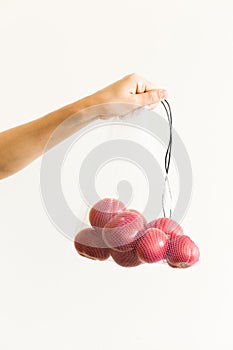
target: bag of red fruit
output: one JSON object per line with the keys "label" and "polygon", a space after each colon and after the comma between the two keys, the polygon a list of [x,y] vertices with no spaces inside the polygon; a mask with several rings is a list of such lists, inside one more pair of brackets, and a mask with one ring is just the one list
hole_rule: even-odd
{"label": "bag of red fruit", "polygon": [[[161,102],[166,111],[169,123],[169,141],[167,151],[165,157],[165,167],[164,190],[162,197],[162,205],[164,217],[153,218],[155,210],[155,201],[158,197],[158,188],[153,192],[150,187],[150,195],[149,207],[152,207],[152,216],[153,220],[148,219],[149,215],[145,212],[147,217],[135,209],[128,207],[120,200],[116,198],[105,198],[101,199],[95,203],[91,203],[88,213],[88,227],[84,228],[76,234],[74,241],[75,247],[78,253],[85,258],[102,261],[110,259],[119,265],[125,267],[134,267],[142,264],[162,262],[173,268],[186,268],[195,264],[199,259],[199,250],[196,244],[184,233],[182,228],[177,222],[172,219],[172,209],[170,204],[169,215],[167,215],[165,210],[166,188],[170,195],[170,199],[172,199],[168,175],[171,157],[172,137],[172,115],[169,103],[166,100]],[[152,164],[151,158],[146,162],[146,154],[141,152],[140,148],[134,146],[133,150],[129,143],[124,144],[123,151],[129,150],[133,153],[137,152],[141,162],[145,168],[147,166],[150,178],[154,185],[156,181],[156,173],[153,173],[151,164]],[[140,121],[148,121],[147,116],[140,117],[137,113],[131,113],[129,119],[135,118],[139,117]],[[143,189],[140,193],[141,187],[137,181],[136,186],[137,195],[141,196]],[[113,169],[110,177],[115,179],[115,174]],[[100,148],[103,153],[110,144],[110,143],[104,148]],[[119,151],[119,146],[112,149]],[[131,128],[127,131],[131,134]]]}
{"label": "bag of red fruit", "polygon": [[111,258],[119,265],[125,267],[134,267],[146,263],[166,262],[170,266],[174,268],[186,268],[195,264],[199,259],[199,250],[195,243],[184,233],[180,225],[173,220],[165,217],[156,219],[148,223],[143,215],[136,210],[127,208],[122,202],[116,199],[109,198],[105,198],[94,204],[89,213],[89,220],[90,226],[81,230],[75,237],[74,242],[75,247],[78,253],[82,256],[90,259],[103,261]]}

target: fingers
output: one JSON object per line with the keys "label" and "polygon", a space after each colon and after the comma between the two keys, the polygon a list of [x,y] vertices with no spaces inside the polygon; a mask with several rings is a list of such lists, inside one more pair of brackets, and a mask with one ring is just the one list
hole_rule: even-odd
{"label": "fingers", "polygon": [[144,106],[145,105],[155,105],[164,99],[166,99],[168,95],[167,91],[163,89],[154,89],[143,93],[137,94],[134,95],[134,101],[136,104]]}
{"label": "fingers", "polygon": [[132,82],[134,87],[132,92],[137,94],[146,92],[152,90],[157,89],[156,85],[155,85],[149,81],[145,79],[139,75],[135,73],[128,75],[126,78],[130,79]]}
{"label": "fingers", "polygon": [[155,108],[160,101],[167,98],[168,94],[166,90],[157,88],[156,85],[147,80],[135,73],[129,75],[125,78],[130,79],[130,80],[132,84],[131,86],[133,87],[131,91],[133,95],[133,99],[136,104],[141,105],[148,105],[150,110],[151,109]]}
{"label": "fingers", "polygon": [[148,91],[157,89],[157,87],[155,85],[148,81],[140,77],[139,77],[137,81],[136,94],[141,93],[148,92]]}

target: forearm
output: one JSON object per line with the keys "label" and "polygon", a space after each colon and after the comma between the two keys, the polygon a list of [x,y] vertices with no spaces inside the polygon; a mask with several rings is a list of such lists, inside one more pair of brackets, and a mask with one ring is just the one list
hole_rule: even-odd
{"label": "forearm", "polygon": [[[0,133],[0,178],[4,178],[13,174],[26,166],[31,162],[42,154],[46,150],[54,146],[77,131],[97,118],[97,110],[91,109],[87,109],[96,103],[94,96],[89,96],[81,100],[70,104],[46,115],[43,117]],[[62,124],[62,125],[53,137],[52,135],[56,128]]]}
{"label": "forearm", "polygon": [[140,106],[149,105],[153,108],[163,99],[167,97],[166,90],[156,88],[155,85],[134,73],[83,99],[68,105],[44,116],[36,120],[0,133],[0,179],[13,174],[23,168],[43,153],[74,133],[99,117],[105,119],[117,116],[123,116]]}

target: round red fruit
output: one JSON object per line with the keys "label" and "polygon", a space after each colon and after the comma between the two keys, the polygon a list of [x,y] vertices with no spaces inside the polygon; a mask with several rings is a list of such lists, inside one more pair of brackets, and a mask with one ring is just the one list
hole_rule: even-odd
{"label": "round red fruit", "polygon": [[165,218],[159,218],[149,223],[148,222],[147,228],[157,228],[163,231],[167,235],[169,239],[171,239],[179,235],[183,235],[184,233],[182,228],[177,222],[172,219],[164,217]]}
{"label": "round red fruit", "polygon": [[135,250],[134,248],[133,250],[129,251],[121,252],[113,250],[111,250],[111,255],[114,261],[119,265],[125,267],[134,267],[139,265],[142,263],[139,259]]}
{"label": "round red fruit", "polygon": [[180,236],[177,236],[170,240],[167,251],[166,255],[167,263],[172,267],[181,268],[185,268],[189,267],[193,265],[199,260],[200,254],[199,249],[193,241],[188,236],[184,235]]}
{"label": "round red fruit", "polygon": [[129,251],[133,249],[135,245],[136,241],[136,237],[137,233],[145,227],[145,218],[138,212],[134,210],[126,210],[118,214],[111,219],[105,226],[102,232],[103,239],[108,247],[112,248],[113,250],[122,251]]}
{"label": "round red fruit", "polygon": [[78,253],[82,256],[95,260],[105,260],[109,258],[110,254],[110,249],[107,247],[102,238],[101,233],[100,233],[96,231],[92,228],[86,228],[82,230],[76,235],[76,236],[74,240],[74,245]]}
{"label": "round red fruit", "polygon": [[97,202],[91,209],[89,215],[89,219],[91,226],[97,230],[97,231],[101,231],[104,226],[117,214],[125,210],[126,209],[123,203],[116,199],[106,198]]}
{"label": "round red fruit", "polygon": [[166,252],[168,244],[168,239],[166,235],[162,230],[155,228],[149,228],[144,232],[142,237],[137,241],[136,247],[136,251],[139,258],[142,262],[148,263],[152,263],[157,262],[163,259],[164,259]]}

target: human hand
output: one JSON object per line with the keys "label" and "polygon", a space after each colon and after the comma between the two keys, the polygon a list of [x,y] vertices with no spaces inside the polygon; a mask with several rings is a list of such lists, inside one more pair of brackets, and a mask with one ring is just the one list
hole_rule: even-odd
{"label": "human hand", "polygon": [[17,172],[46,151],[98,118],[107,119],[118,116],[122,117],[137,108],[147,105],[153,109],[162,99],[167,98],[167,90],[157,89],[155,85],[149,82],[136,74],[130,74],[122,79],[95,93],[82,99],[61,108],[31,122],[16,127],[1,133],[0,142],[0,180]]}
{"label": "human hand", "polygon": [[167,91],[163,89],[159,89],[153,84],[137,74],[133,73],[110,85],[101,90],[96,92],[92,97],[97,105],[101,104],[98,109],[100,112],[99,118],[103,119],[107,119],[116,116],[123,116],[131,111],[143,106],[148,106],[148,109],[153,109],[157,106],[159,102],[167,97]]}

